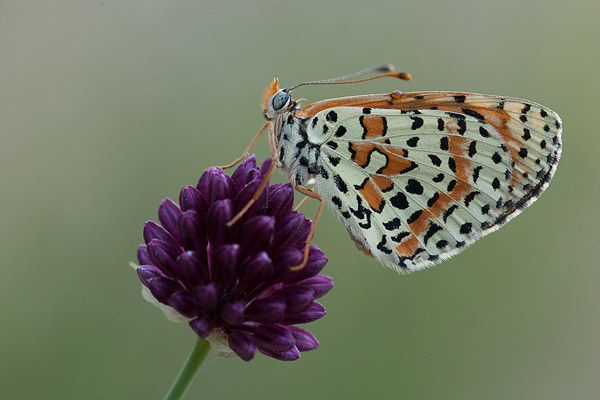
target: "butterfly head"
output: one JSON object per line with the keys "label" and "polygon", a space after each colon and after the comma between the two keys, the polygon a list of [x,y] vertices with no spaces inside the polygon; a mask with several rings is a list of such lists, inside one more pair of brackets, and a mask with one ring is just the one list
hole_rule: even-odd
{"label": "butterfly head", "polygon": [[266,120],[271,121],[275,118],[277,114],[280,114],[287,110],[292,102],[292,99],[288,89],[279,89],[278,80],[276,77],[267,87],[262,97],[261,104],[263,115]]}

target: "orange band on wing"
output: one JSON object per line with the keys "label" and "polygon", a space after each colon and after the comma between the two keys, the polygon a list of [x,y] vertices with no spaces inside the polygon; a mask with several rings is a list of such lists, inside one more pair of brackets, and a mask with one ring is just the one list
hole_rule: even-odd
{"label": "orange band on wing", "polygon": [[[466,195],[470,188],[468,181],[470,173],[471,165],[470,161],[465,156],[467,152],[467,140],[463,137],[453,135],[448,137],[449,151],[454,157],[453,157],[455,168],[455,175],[457,179],[457,183],[450,195],[454,200],[459,201]],[[447,124],[447,129],[452,129],[451,124]],[[455,133],[456,131],[451,132]]]}
{"label": "orange band on wing", "polygon": [[409,171],[415,168],[417,164],[403,157],[407,152],[401,148],[390,147],[379,144],[369,143],[353,142],[350,146],[350,150],[352,154],[352,160],[362,168],[366,168],[369,164],[372,154],[376,152],[386,157],[386,163],[384,167],[376,172],[379,174],[390,176],[395,176]]}
{"label": "orange band on wing", "polygon": [[444,212],[447,210],[447,206],[453,201],[452,197],[451,197],[444,193],[440,192],[439,197],[431,206],[427,208],[427,211],[431,213],[435,218],[439,218],[442,214]]}
{"label": "orange band on wing", "polygon": [[382,191],[390,190],[393,186],[393,182],[390,178],[382,176],[376,176],[376,175],[371,177],[377,187]]}
{"label": "orange band on wing", "polygon": [[388,176],[395,176],[400,174],[405,173],[415,168],[416,166],[413,162],[403,157],[406,153],[404,149],[392,147],[377,145],[376,147],[378,151],[385,155],[387,159],[387,165],[381,170],[377,173]]}
{"label": "orange band on wing", "polygon": [[398,244],[395,248],[398,254],[402,257],[409,257],[413,256],[415,252],[420,246],[416,236],[415,235],[411,235],[410,239],[402,243]]}
{"label": "orange band on wing", "polygon": [[369,178],[366,183],[362,188],[358,189],[359,192],[365,200],[373,210],[379,213],[382,211],[383,199],[382,195],[377,188]]}
{"label": "orange band on wing", "polygon": [[375,149],[375,144],[369,143],[351,143],[350,149],[352,153],[352,160],[361,167],[364,168],[368,165],[370,158],[371,152]]}
{"label": "orange band on wing", "polygon": [[360,117],[360,123],[364,130],[363,135],[363,139],[368,139],[379,138],[385,135],[387,131],[387,122],[385,118],[380,116],[374,115],[364,115]]}

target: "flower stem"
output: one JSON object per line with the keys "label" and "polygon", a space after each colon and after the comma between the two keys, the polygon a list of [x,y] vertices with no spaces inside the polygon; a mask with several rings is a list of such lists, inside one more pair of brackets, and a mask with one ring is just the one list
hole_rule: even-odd
{"label": "flower stem", "polygon": [[198,338],[195,346],[165,397],[164,400],[177,400],[182,399],[185,394],[199,367],[210,349],[210,345],[208,341]]}

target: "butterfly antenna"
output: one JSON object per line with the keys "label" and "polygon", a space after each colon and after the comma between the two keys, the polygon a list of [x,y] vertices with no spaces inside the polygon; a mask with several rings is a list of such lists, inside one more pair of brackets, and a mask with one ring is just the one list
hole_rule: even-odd
{"label": "butterfly antenna", "polygon": [[[289,91],[301,86],[310,85],[319,85],[338,84],[357,83],[387,77],[393,77],[404,80],[411,80],[411,76],[409,73],[399,72],[395,72],[394,66],[390,64],[386,64],[365,69],[351,74],[329,79],[301,83],[286,89]],[[353,80],[351,79],[373,73],[378,73],[379,75],[373,77],[357,80]]]}

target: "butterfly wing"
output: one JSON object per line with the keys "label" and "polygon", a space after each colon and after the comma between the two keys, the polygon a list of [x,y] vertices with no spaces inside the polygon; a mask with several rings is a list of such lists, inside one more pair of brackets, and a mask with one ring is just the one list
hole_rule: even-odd
{"label": "butterfly wing", "polygon": [[407,93],[393,92],[389,94],[367,95],[325,100],[304,106],[299,115],[307,117],[332,107],[349,106],[365,108],[391,109],[409,111],[414,110],[435,109],[473,117],[493,127],[505,143],[510,154],[514,171],[508,190],[515,195],[505,203],[505,212],[496,226],[498,227],[520,213],[520,211],[532,203],[545,189],[553,176],[561,154],[562,146],[561,136],[562,130],[562,123],[559,116],[548,108],[528,100],[508,97],[462,92],[415,92]]}
{"label": "butterfly wing", "polygon": [[509,199],[505,205],[505,222],[516,215],[535,200],[545,189],[553,176],[561,154],[562,146],[561,140],[562,122],[555,112],[539,104],[523,99],[468,93],[425,92],[411,94],[402,99],[403,103],[425,108],[434,108],[472,116],[494,127],[506,144],[513,163],[514,172],[508,189],[513,195],[513,199]]}
{"label": "butterfly wing", "polygon": [[[480,102],[478,108],[444,111],[437,105],[421,109],[400,109],[396,107],[341,107],[324,108],[311,116],[309,136],[321,143],[320,172],[316,179],[316,191],[326,198],[359,247],[371,253],[384,264],[402,272],[408,272],[426,267],[455,254],[479,237],[497,228],[538,196],[547,183],[553,170],[551,161],[557,162],[561,144],[547,150],[550,155],[556,149],[554,159],[549,156],[542,162],[536,163],[543,151],[540,136],[543,131],[550,140],[551,130],[546,130],[555,114],[546,109],[548,120],[541,124],[539,120],[528,115],[529,125],[519,119],[521,131],[529,129],[531,137],[523,142],[513,139],[515,127],[508,125],[509,140],[491,122],[489,95],[487,103]],[[540,149],[528,150],[523,162],[515,162],[512,148],[519,145],[532,147],[535,142]],[[527,173],[528,184],[515,181],[514,175]],[[505,98],[504,107],[515,108]],[[378,95],[368,96],[373,104]],[[556,126],[555,136],[560,134],[560,127]],[[455,107],[450,100],[447,107]],[[510,117],[504,124],[512,124]],[[393,105],[388,96],[387,105]]]}

